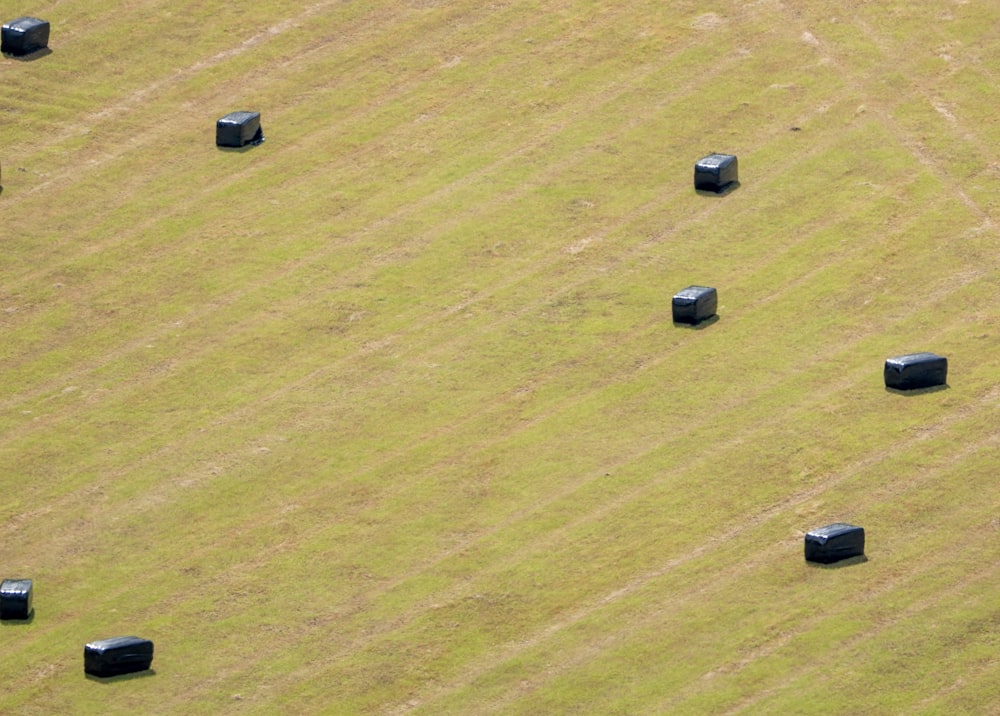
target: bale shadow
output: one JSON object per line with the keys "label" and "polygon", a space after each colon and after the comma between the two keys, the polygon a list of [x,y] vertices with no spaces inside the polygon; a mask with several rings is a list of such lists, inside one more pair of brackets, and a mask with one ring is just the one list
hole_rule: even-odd
{"label": "bale shadow", "polygon": [[3,53],[3,57],[21,62],[33,62],[52,54],[52,49],[45,47],[28,54],[22,55],[17,55],[9,53]]}
{"label": "bale shadow", "polygon": [[146,670],[105,677],[98,676],[85,672],[85,675],[88,680],[104,684],[110,684],[119,682],[128,681],[135,679],[152,677],[156,675],[156,670],[151,668]]}
{"label": "bale shadow", "polygon": [[247,151],[262,144],[266,141],[266,137],[263,134],[262,130],[258,130],[257,134],[252,139],[242,146],[236,147],[216,144],[216,148],[222,151],[227,152],[242,153]]}
{"label": "bale shadow", "polygon": [[807,565],[813,568],[820,569],[840,569],[866,563],[870,560],[865,554],[856,556],[830,563],[806,561]]}
{"label": "bale shadow", "polygon": [[244,153],[253,149],[258,145],[252,144],[248,144],[240,147],[234,147],[222,146],[216,145],[217,150],[226,153]]}
{"label": "bale shadow", "polygon": [[941,385],[931,386],[923,388],[911,389],[903,389],[893,388],[886,386],[885,391],[892,394],[901,395],[907,397],[912,397],[943,391],[951,387],[947,384],[943,384]]}
{"label": "bale shadow", "polygon": [[690,323],[673,321],[673,325],[678,328],[684,328],[692,330],[703,330],[718,322],[721,317],[717,314],[712,316],[694,324]]}
{"label": "bale shadow", "polygon": [[718,197],[723,197],[728,195],[740,187],[740,181],[733,181],[724,185],[717,190],[707,189],[695,187],[695,193],[703,196]]}
{"label": "bale shadow", "polygon": [[35,611],[33,607],[27,619],[4,619],[0,620],[0,626],[7,627],[27,626],[33,623],[35,618]]}

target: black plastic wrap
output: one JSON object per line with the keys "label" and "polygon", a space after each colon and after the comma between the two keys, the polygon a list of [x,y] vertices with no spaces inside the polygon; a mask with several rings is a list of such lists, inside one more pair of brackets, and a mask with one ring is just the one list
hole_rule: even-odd
{"label": "black plastic wrap", "polygon": [[5,23],[0,30],[0,50],[4,53],[19,56],[28,55],[46,48],[48,44],[50,29],[50,22],[32,17],[22,17]]}
{"label": "black plastic wrap", "polygon": [[696,190],[720,192],[738,181],[738,160],[736,156],[716,153],[703,158],[695,164],[694,173],[694,184]]}
{"label": "black plastic wrap", "polygon": [[835,523],[809,531],[805,536],[804,545],[805,559],[810,562],[831,563],[849,558],[863,555],[865,546],[865,533],[863,527],[842,523]]}
{"label": "black plastic wrap", "polygon": [[134,636],[123,636],[110,638],[85,644],[84,655],[85,673],[100,677],[109,677],[127,673],[149,670],[153,657],[154,646],[152,641]]}
{"label": "black plastic wrap", "polygon": [[946,384],[948,367],[947,358],[928,352],[922,352],[890,358],[885,361],[884,370],[885,387],[900,390],[909,390],[937,386]]}
{"label": "black plastic wrap", "polygon": [[260,113],[251,111],[236,111],[228,114],[217,121],[216,134],[216,145],[222,147],[241,147],[252,144],[259,144],[264,139],[260,121]]}
{"label": "black plastic wrap", "polygon": [[680,323],[697,324],[715,315],[717,310],[717,291],[714,287],[696,286],[691,286],[680,291],[672,297],[672,312],[674,322]]}
{"label": "black plastic wrap", "polygon": [[25,620],[30,618],[33,608],[32,604],[33,596],[33,584],[31,579],[5,579],[0,584],[0,619],[7,620]]}

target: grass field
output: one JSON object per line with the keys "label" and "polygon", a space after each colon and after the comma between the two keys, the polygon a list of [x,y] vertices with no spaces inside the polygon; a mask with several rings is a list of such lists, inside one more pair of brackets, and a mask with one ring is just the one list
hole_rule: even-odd
{"label": "grass field", "polygon": [[[5,526],[0,577],[34,579],[36,616],[30,623],[0,622],[0,710],[20,714],[978,714],[999,713],[1000,469],[1000,119],[1000,8],[983,2],[652,2],[405,0],[227,3],[214,0],[58,0],[5,8],[3,19],[32,14],[52,22],[51,53],[34,61],[0,60],[3,248],[0,270],[0,518]],[[155,641],[154,674],[100,682],[82,674],[84,643],[126,633]],[[839,568],[809,566],[801,557],[805,530],[839,520],[865,526],[868,561]],[[927,349],[949,357],[949,388],[906,396],[883,389],[884,358]],[[719,320],[701,331],[672,324],[669,297],[690,283],[719,287]],[[741,188],[720,199],[693,192],[692,164],[714,150],[739,155]],[[243,153],[214,147],[215,119],[240,108],[261,111],[266,143]]]}

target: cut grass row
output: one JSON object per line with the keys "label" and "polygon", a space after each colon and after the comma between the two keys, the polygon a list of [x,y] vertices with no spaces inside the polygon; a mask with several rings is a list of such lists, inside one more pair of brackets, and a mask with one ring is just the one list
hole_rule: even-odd
{"label": "cut grass row", "polygon": [[[981,204],[965,202],[947,185],[955,170],[927,159],[969,156],[967,138],[947,156],[918,131],[956,140],[910,91],[868,100],[880,77],[860,74],[866,29],[848,26],[836,66],[823,65],[793,29],[746,9],[705,37],[689,29],[701,8],[629,3],[595,16],[573,2],[539,15],[511,5],[493,12],[468,4],[428,10],[326,3],[291,12],[271,7],[261,25],[301,16],[300,53],[268,36],[240,51],[260,30],[232,16],[205,46],[157,43],[156,24],[135,64],[152,68],[149,93],[131,68],[104,90],[23,112],[52,127],[90,108],[89,138],[55,132],[25,162],[51,175],[5,187],[12,217],[46,216],[12,241],[3,271],[6,332],[3,461],[22,483],[3,508],[23,534],[8,563],[34,573],[46,600],[11,661],[11,707],[44,711],[158,704],[161,711],[387,711],[411,701],[430,712],[709,711],[739,706],[794,711],[813,701],[841,709],[828,689],[838,676],[897,677],[868,696],[871,707],[950,703],[947,688],[967,669],[982,703],[985,641],[974,626],[990,615],[969,578],[983,550],[967,546],[973,525],[989,527],[990,502],[972,500],[995,461],[990,415],[995,366],[981,359],[993,296]],[[141,623],[158,643],[157,676],[99,691],[80,681],[75,661],[81,634]],[[849,570],[804,570],[798,552],[799,531],[834,516],[870,526],[873,562]],[[953,389],[908,400],[881,391],[880,360],[916,342],[952,357]],[[720,203],[691,195],[687,182],[692,159],[725,143],[744,158],[745,186]],[[710,279],[723,291],[722,321],[702,333],[669,326],[667,296],[684,284]],[[209,143],[214,116],[249,101],[263,108],[268,143],[248,154],[219,154]],[[901,662],[881,661],[880,651],[925,629],[936,605],[950,616],[946,629]],[[83,25],[72,46],[19,69],[63,71],[85,39]],[[928,680],[948,635],[969,644],[968,653]],[[936,527],[917,533],[936,556],[916,566],[909,534],[919,516]],[[835,577],[843,600],[821,618],[813,615]],[[801,652],[822,652],[829,673],[798,666]],[[150,116],[173,118],[143,134],[135,92]],[[967,321],[940,321],[955,306],[979,306]],[[182,72],[149,62],[170,50]],[[774,584],[784,587],[788,608],[775,606]],[[885,609],[905,615],[882,625]]]}

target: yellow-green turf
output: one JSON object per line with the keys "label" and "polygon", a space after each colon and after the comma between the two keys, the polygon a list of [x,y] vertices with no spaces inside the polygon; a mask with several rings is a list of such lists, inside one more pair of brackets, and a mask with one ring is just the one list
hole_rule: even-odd
{"label": "yellow-green turf", "polygon": [[[0,710],[20,714],[997,714],[1000,634],[1000,427],[1000,148],[1000,8],[987,2],[799,2],[379,0],[276,2],[58,0],[3,10],[51,21],[50,54],[28,61],[2,58],[0,105],[0,516],[4,529],[0,576],[35,579],[35,619],[0,624]],[[84,678],[81,652],[86,641],[130,633],[155,640],[154,674],[105,682]],[[868,561],[828,569],[803,562],[803,532],[835,520],[866,528]],[[883,389],[884,358],[927,349],[949,357],[949,388],[904,395]],[[693,192],[693,162],[714,150],[739,155],[741,188],[720,199]],[[718,287],[720,320],[698,330],[672,325],[670,296],[691,283]],[[214,147],[215,119],[240,109],[260,110],[266,143],[243,152]]]}

